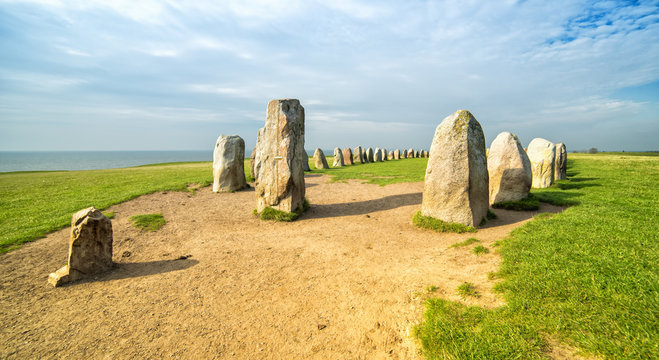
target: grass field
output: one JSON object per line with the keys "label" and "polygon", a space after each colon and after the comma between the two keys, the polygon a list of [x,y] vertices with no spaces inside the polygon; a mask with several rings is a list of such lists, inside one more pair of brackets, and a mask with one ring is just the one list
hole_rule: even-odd
{"label": "grass field", "polygon": [[[626,153],[569,154],[568,180],[559,182],[550,188],[532,191],[538,200],[573,206],[559,214],[539,217],[516,230],[496,248],[502,257],[502,268],[497,274],[488,274],[508,304],[495,310],[470,307],[437,298],[428,299],[424,320],[415,332],[422,344],[425,357],[432,359],[525,359],[544,358],[549,337],[571,345],[585,352],[609,359],[659,359],[659,262],[659,156]],[[68,225],[74,211],[93,205],[100,209],[155,191],[186,190],[189,183],[208,185],[212,182],[211,163],[194,163],[92,171],[12,173],[0,174],[0,252],[4,252]],[[399,182],[423,181],[427,159],[402,160],[313,171],[333,176],[334,181],[357,179],[381,185]]]}

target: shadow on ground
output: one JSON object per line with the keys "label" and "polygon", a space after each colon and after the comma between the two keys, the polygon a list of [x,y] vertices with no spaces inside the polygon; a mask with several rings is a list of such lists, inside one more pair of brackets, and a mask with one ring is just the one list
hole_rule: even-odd
{"label": "shadow on ground", "polygon": [[333,204],[311,204],[310,208],[299,220],[359,215],[367,214],[376,211],[381,211],[393,209],[404,206],[413,205],[421,205],[422,193],[414,193],[388,196],[378,199],[356,202]]}

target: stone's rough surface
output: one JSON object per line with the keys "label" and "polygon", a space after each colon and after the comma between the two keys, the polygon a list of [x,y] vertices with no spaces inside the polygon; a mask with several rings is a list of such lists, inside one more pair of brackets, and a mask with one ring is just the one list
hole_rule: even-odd
{"label": "stone's rough surface", "polygon": [[381,148],[376,148],[374,152],[374,162],[381,162],[383,161],[382,157],[382,153],[380,149]]}
{"label": "stone's rough surface", "polygon": [[399,160],[401,157],[401,153],[399,149],[395,149],[393,155],[395,160]]}
{"label": "stone's rough surface", "polygon": [[328,169],[329,167],[325,156],[323,151],[319,148],[316,148],[313,158],[316,169]]}
{"label": "stone's rough surface", "polygon": [[111,221],[98,210],[92,207],[78,211],[73,215],[71,226],[72,228],[69,246],[69,252],[67,265],[50,274],[48,280],[50,284],[57,286],[110,270],[113,266],[112,257],[113,234]]}
{"label": "stone's rough surface", "polygon": [[437,128],[432,143],[425,178],[422,205],[422,215],[439,219],[446,222],[463,224],[469,226],[477,226],[487,214],[488,208],[488,174],[485,153],[485,141],[481,126],[469,111],[459,110],[443,120]]}
{"label": "stone's rough surface", "polygon": [[407,150],[403,150],[402,155],[401,153],[401,158],[404,159],[406,159],[408,156],[408,152]]}
{"label": "stone's rough surface", "polygon": [[255,156],[256,152],[256,148],[254,148],[251,153],[250,158],[250,173],[252,178],[254,178],[256,177],[254,168]]}
{"label": "stone's rough surface", "polygon": [[508,201],[518,201],[527,197],[532,183],[531,165],[527,155],[517,137],[509,132],[501,132],[491,144],[489,156],[487,160],[487,164],[489,176],[489,204]]}
{"label": "stone's rough surface", "polygon": [[214,179],[212,192],[230,192],[242,189],[247,187],[244,171],[244,154],[245,146],[244,141],[240,136],[234,135],[220,135],[217,140],[213,155],[213,177]]}
{"label": "stone's rough surface", "polygon": [[344,148],[342,152],[344,163],[344,165],[353,165],[353,157],[352,150],[349,148]]}
{"label": "stone's rough surface", "polygon": [[356,146],[358,147],[354,148],[353,155],[353,163],[362,163],[364,162],[363,157],[363,152],[361,146]]}
{"label": "stone's rough surface", "polygon": [[302,206],[305,198],[304,163],[308,161],[308,156],[304,148],[305,118],[304,109],[297,99],[286,99],[269,101],[265,127],[258,131],[255,161],[256,180],[255,185],[255,192],[257,200],[257,210],[260,214],[266,206],[286,212],[293,212]]}
{"label": "stone's rough surface", "polygon": [[334,150],[334,154],[333,167],[340,167],[344,166],[343,154],[340,148],[336,147]]}
{"label": "stone's rough surface", "polygon": [[389,151],[388,154],[387,159],[390,160],[394,160],[394,151]]}
{"label": "stone's rough surface", "polygon": [[567,162],[567,152],[566,147],[564,143],[556,143],[555,164],[555,171],[554,176],[555,180],[564,180],[568,177],[566,176]]}
{"label": "stone's rough surface", "polygon": [[534,138],[529,145],[527,154],[530,161],[532,173],[532,188],[546,188],[552,185],[554,181],[554,170],[556,153],[554,144],[542,138]]}

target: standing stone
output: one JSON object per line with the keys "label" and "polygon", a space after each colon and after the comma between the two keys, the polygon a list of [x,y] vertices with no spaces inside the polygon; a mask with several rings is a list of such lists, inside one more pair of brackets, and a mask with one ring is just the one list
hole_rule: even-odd
{"label": "standing stone", "polygon": [[367,162],[372,163],[374,162],[374,153],[372,148],[370,147],[366,149],[365,150],[365,158]]}
{"label": "standing stone", "polygon": [[254,165],[255,161],[254,162],[256,151],[256,146],[252,151],[250,155],[250,173],[252,178],[253,178],[257,177],[255,175]]}
{"label": "standing stone", "polygon": [[404,149],[401,155],[402,160],[403,159],[406,159],[408,154],[407,150]]}
{"label": "standing stone", "polygon": [[481,126],[469,111],[459,110],[443,120],[437,128],[432,143],[425,178],[422,205],[422,214],[451,223],[458,223],[470,226],[478,226],[487,213],[488,209],[488,174],[485,153],[485,141]]}
{"label": "standing stone", "polygon": [[428,158],[429,156],[429,152],[425,150],[424,149],[425,157]]}
{"label": "standing stone", "polygon": [[555,172],[554,176],[555,180],[564,180],[568,177],[566,176],[567,162],[567,152],[566,147],[564,143],[557,143],[556,146],[555,168]]}
{"label": "standing stone", "polygon": [[382,162],[382,154],[379,148],[376,148],[374,152],[374,162]]}
{"label": "standing stone", "polygon": [[309,164],[309,158],[308,154],[306,150],[304,150],[304,154],[305,156],[303,160],[303,168],[304,172],[310,172],[311,170]]}
{"label": "standing stone", "polygon": [[414,151],[414,149],[410,148],[407,152],[407,157],[410,158],[415,158]]}
{"label": "standing stone", "polygon": [[387,155],[388,160],[394,160],[394,151],[389,150],[391,151],[388,152],[388,157]]}
{"label": "standing stone", "polygon": [[304,110],[298,99],[285,99],[269,101],[265,127],[259,130],[257,140],[257,150],[255,158],[255,169],[256,173],[255,190],[257,201],[257,212],[261,213],[265,207],[271,207],[281,211],[292,212],[302,207],[305,199],[304,162],[309,160],[304,148],[305,116]]}
{"label": "standing stone", "polygon": [[328,169],[329,167],[325,156],[323,151],[319,148],[316,148],[313,158],[316,169]]}
{"label": "standing stone", "polygon": [[363,154],[361,146],[358,146],[354,149],[353,154],[353,162],[356,163],[363,163]]}
{"label": "standing stone", "polygon": [[333,167],[342,167],[344,166],[344,162],[342,152],[340,148],[336,147],[334,150],[334,154]]}
{"label": "standing stone", "polygon": [[78,211],[73,215],[71,225],[72,229],[70,238],[68,260],[67,265],[50,274],[48,282],[56,287],[77,280],[110,270],[113,266],[112,255],[113,234],[111,221],[98,210],[92,207]]}
{"label": "standing stone", "polygon": [[401,153],[399,149],[395,149],[393,155],[395,160],[399,160],[401,157]]}
{"label": "standing stone", "polygon": [[532,181],[531,165],[527,155],[517,136],[508,132],[501,132],[491,144],[489,156],[487,160],[487,164],[489,176],[489,200],[490,204],[509,201],[518,201],[527,197],[531,187]]}
{"label": "standing stone", "polygon": [[214,179],[212,192],[232,192],[247,187],[244,171],[244,150],[245,146],[244,141],[239,135],[220,135],[217,140],[213,155],[213,177]]}
{"label": "standing stone", "polygon": [[531,164],[532,176],[532,188],[546,188],[552,185],[554,181],[554,171],[556,152],[556,148],[554,144],[542,138],[534,138],[528,146],[527,154]]}
{"label": "standing stone", "polygon": [[387,153],[386,149],[382,148],[384,149],[379,150],[381,151],[381,155],[382,161],[386,161],[387,159]]}
{"label": "standing stone", "polygon": [[420,156],[420,154],[418,150],[415,150],[414,152],[414,156],[415,158],[419,158]]}
{"label": "standing stone", "polygon": [[345,166],[346,165],[353,165],[353,154],[351,149],[349,148],[344,148],[342,153]]}

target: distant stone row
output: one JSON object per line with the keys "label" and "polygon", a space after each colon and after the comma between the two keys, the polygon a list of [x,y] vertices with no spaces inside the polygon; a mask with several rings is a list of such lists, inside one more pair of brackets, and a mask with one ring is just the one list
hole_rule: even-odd
{"label": "distant stone row", "polygon": [[529,145],[527,153],[516,136],[509,132],[504,132],[495,137],[487,155],[484,136],[481,126],[469,111],[459,110],[443,120],[437,128],[432,143],[425,177],[422,207],[422,215],[432,217],[447,222],[475,226],[479,224],[486,215],[490,205],[494,203],[521,200],[527,197],[531,187],[540,188],[549,187],[556,179],[566,179],[567,152],[564,143],[554,144],[544,139],[536,138]]}
{"label": "distant stone row", "polygon": [[[339,167],[353,165],[356,163],[366,163],[381,162],[389,160],[395,160],[411,158],[423,158],[428,157],[428,151],[422,150],[417,150],[411,149],[402,151],[398,149],[389,152],[385,149],[376,148],[374,151],[371,147],[366,149],[358,146],[353,149],[347,148],[342,150],[338,147],[335,148],[333,156],[334,158],[332,167]],[[318,169],[325,169],[329,168],[324,152],[318,147],[314,152],[313,158],[314,162],[314,166]]]}

